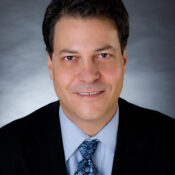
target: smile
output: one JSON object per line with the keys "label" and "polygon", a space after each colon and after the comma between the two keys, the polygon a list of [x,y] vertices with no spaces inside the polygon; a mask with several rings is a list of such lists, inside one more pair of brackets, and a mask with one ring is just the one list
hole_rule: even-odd
{"label": "smile", "polygon": [[92,96],[100,94],[104,92],[105,91],[96,91],[94,92],[81,92],[77,93],[78,95],[85,96]]}

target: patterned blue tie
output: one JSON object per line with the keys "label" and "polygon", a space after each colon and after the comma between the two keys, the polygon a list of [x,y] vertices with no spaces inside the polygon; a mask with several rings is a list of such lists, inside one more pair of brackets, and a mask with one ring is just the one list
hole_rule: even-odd
{"label": "patterned blue tie", "polygon": [[78,168],[74,175],[97,175],[98,172],[97,169],[92,161],[92,157],[95,152],[96,148],[97,148],[98,140],[93,140],[91,141],[85,141],[78,147],[80,148],[78,148],[83,158],[79,163],[78,166]]}

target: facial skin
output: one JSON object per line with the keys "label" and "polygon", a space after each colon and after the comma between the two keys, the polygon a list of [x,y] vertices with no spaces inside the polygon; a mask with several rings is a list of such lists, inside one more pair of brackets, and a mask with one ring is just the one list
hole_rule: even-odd
{"label": "facial skin", "polygon": [[53,80],[55,90],[60,102],[62,108],[67,117],[77,125],[83,131],[90,136],[96,135],[111,119],[116,111],[118,104],[118,99],[123,86],[123,80],[126,69],[126,64],[127,60],[126,53],[126,48],[122,55],[116,26],[109,20],[104,18],[86,18],[84,19],[76,17],[62,17],[57,23],[55,27],[54,42],[53,54],[52,59],[48,56],[47,63],[51,80]]}

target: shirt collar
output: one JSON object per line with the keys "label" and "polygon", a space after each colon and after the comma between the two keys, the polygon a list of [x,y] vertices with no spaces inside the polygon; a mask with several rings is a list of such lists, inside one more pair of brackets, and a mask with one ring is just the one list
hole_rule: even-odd
{"label": "shirt collar", "polygon": [[112,119],[105,125],[103,129],[100,130],[96,136],[92,137],[91,137],[86,134],[74,123],[65,115],[60,105],[59,113],[60,119],[61,128],[63,143],[64,150],[66,162],[70,157],[77,149],[81,143],[85,140],[90,140],[97,139],[103,144],[114,152],[115,152],[116,143],[117,137],[118,126],[119,116],[119,108],[117,108],[117,110]]}

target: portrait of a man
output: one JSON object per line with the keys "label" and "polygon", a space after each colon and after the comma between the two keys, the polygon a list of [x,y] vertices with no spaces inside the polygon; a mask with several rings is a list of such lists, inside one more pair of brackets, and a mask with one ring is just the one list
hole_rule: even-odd
{"label": "portrait of a man", "polygon": [[46,47],[47,63],[48,72],[58,99],[58,100],[43,107],[20,119],[14,121],[4,126],[0,130],[0,174],[3,175],[130,175],[175,175],[175,120],[172,118],[160,112],[135,105],[120,97],[122,91],[128,58],[127,53],[127,48],[129,33],[129,16],[126,8],[122,0],[52,0],[49,4],[46,10],[43,21],[42,29],[43,39]]}

